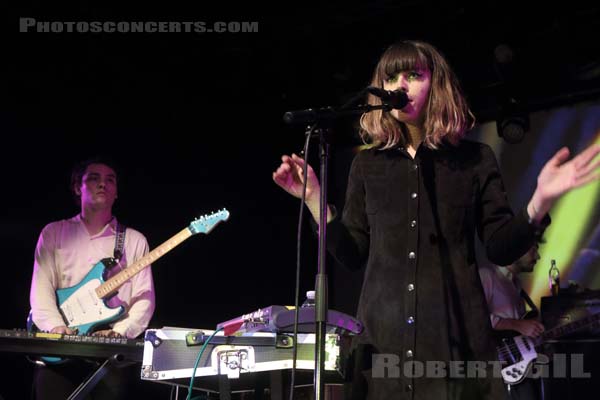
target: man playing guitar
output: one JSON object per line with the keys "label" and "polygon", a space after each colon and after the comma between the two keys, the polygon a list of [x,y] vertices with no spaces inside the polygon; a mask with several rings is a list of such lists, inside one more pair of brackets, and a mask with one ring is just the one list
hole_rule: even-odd
{"label": "man playing guitar", "polygon": [[[110,275],[116,274],[123,268],[141,258],[149,251],[147,239],[137,230],[120,226],[111,211],[117,196],[117,174],[112,163],[103,159],[97,158],[82,162],[72,170],[71,188],[80,206],[80,213],[72,218],[49,223],[42,231],[35,250],[33,275],[30,296],[31,316],[36,328],[43,331],[66,334],[91,334],[112,337],[134,338],[143,333],[149,323],[155,309],[155,296],[151,268],[146,268],[120,287],[117,293],[106,302],[112,307],[122,306],[122,312],[116,320],[107,320],[106,326],[96,326],[88,332],[77,331],[68,327],[69,316],[65,314],[64,309],[58,307],[56,290],[70,287],[80,283],[99,260],[115,258],[115,265],[105,271]],[[72,360],[62,364],[38,366],[33,374],[36,399],[65,399],[70,394],[92,369],[90,364],[80,360]],[[99,398],[104,389],[106,398],[119,398],[118,384],[102,384],[111,381],[110,372],[95,389],[94,398]],[[113,380],[118,380],[118,372]]]}
{"label": "man playing guitar", "polygon": [[[528,252],[512,264],[506,267],[490,266],[481,266],[479,272],[490,314],[492,328],[497,331],[501,331],[498,336],[505,334],[510,334],[510,331],[529,337],[539,337],[544,331],[544,327],[536,318],[539,314],[535,305],[521,286],[519,278],[519,273],[531,273],[536,263],[540,257],[538,252],[539,244],[544,241],[538,237],[538,242],[531,247]],[[511,399],[539,399],[539,383],[530,379],[525,379],[521,384],[510,387]],[[531,308],[526,312],[526,304]]]}

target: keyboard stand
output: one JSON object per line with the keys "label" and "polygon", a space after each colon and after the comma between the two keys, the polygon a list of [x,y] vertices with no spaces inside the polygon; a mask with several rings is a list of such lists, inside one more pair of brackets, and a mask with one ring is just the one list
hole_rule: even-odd
{"label": "keyboard stand", "polygon": [[108,368],[114,365],[116,365],[122,362],[124,358],[122,354],[114,354],[114,355],[105,360],[97,370],[88,378],[81,383],[68,398],[67,400],[83,400],[93,389],[98,383],[106,374],[108,372]]}

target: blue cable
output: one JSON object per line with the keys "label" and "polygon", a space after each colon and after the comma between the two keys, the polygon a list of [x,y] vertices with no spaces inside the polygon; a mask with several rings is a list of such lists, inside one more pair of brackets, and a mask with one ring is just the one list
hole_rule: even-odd
{"label": "blue cable", "polygon": [[188,390],[188,394],[186,398],[186,400],[191,400],[191,397],[196,370],[200,361],[201,357],[210,341],[219,331],[223,330],[223,328],[221,327],[215,331],[210,336],[204,343],[201,348],[194,365],[192,373]]}

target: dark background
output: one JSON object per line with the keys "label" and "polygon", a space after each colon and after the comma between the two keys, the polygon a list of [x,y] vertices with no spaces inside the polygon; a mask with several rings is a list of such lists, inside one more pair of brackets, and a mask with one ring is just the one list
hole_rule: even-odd
{"label": "dark background", "polygon": [[[303,127],[287,127],[282,120],[284,111],[341,104],[369,82],[371,72],[384,48],[400,38],[428,40],[446,55],[461,80],[476,115],[481,123],[501,117],[510,98],[529,112],[599,97],[600,87],[599,7],[575,2],[526,6],[523,2],[493,1],[472,5],[459,1],[442,2],[334,1],[324,5],[294,2],[260,9],[221,2],[215,6],[162,10],[157,8],[126,6],[100,8],[87,1],[60,6],[27,1],[7,15],[3,105],[0,112],[2,189],[0,212],[4,272],[0,292],[3,308],[0,326],[6,329],[23,327],[29,307],[28,296],[35,244],[40,230],[50,221],[70,217],[79,212],[67,189],[72,164],[95,154],[110,154],[120,164],[119,197],[115,211],[120,220],[144,233],[153,249],[189,224],[194,217],[226,207],[232,217],[208,235],[193,236],[153,265],[158,305],[150,327],[166,326],[213,328],[217,323],[271,304],[293,304],[298,202],[273,185],[270,174],[277,168],[281,154],[300,151],[304,140]],[[19,33],[19,17],[31,17],[44,21],[258,21],[258,33],[137,33],[133,34]],[[332,202],[341,206],[347,170],[356,140],[354,118],[336,123],[332,140],[330,181]],[[330,262],[331,307],[352,314],[361,276],[340,271]],[[30,368],[19,355],[3,355],[4,365],[25,371],[0,377],[0,391],[6,398],[20,398],[16,388],[28,388]],[[311,289],[316,271],[316,240],[305,224],[301,292]],[[513,62],[501,64],[495,57],[507,54],[500,45],[507,45]]]}

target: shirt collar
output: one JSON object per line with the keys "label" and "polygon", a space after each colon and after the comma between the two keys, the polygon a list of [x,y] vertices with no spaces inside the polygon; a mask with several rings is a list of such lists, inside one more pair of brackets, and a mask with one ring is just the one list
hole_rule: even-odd
{"label": "shirt collar", "polygon": [[[111,220],[107,224],[98,234],[91,236],[92,239],[97,237],[110,236],[115,235],[117,231],[117,226],[118,222],[115,216],[112,216]],[[81,212],[71,219],[74,221],[81,224],[83,228],[85,228],[84,223],[81,216]]]}
{"label": "shirt collar", "polygon": [[518,274],[514,274],[509,268],[505,267],[499,267],[500,273],[506,277],[506,279],[513,283],[519,290],[520,288],[520,282],[518,276]]}

